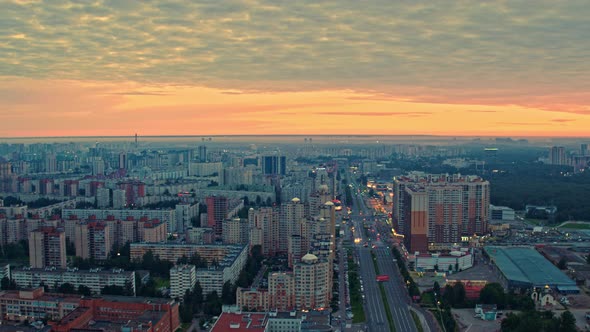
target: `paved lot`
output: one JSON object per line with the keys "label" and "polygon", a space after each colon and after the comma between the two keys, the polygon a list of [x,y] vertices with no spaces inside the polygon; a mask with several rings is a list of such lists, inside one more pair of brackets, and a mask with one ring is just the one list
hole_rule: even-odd
{"label": "paved lot", "polygon": [[474,309],[453,309],[452,312],[459,326],[459,331],[464,332],[493,331],[500,331],[500,326],[501,322],[500,318],[494,321],[485,321],[473,316],[475,315]]}

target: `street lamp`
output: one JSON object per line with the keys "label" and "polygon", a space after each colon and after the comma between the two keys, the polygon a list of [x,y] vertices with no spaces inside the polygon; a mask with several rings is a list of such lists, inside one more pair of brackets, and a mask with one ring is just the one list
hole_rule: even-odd
{"label": "street lamp", "polygon": [[445,327],[443,318],[442,313],[441,309],[440,311],[441,300],[440,302],[437,298],[437,293],[435,292],[433,292],[436,303],[437,310],[439,313],[441,324],[442,327],[444,332],[446,332],[446,328]]}

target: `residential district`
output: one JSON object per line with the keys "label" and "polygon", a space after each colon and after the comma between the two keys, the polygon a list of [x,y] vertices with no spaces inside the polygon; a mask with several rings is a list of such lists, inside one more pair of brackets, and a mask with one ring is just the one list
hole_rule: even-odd
{"label": "residential district", "polygon": [[590,314],[590,235],[588,187],[590,153],[585,142],[552,143],[517,140],[383,141],[355,140],[350,138],[294,137],[293,141],[219,140],[215,138],[147,139],[130,138],[52,142],[11,141],[0,143],[0,240],[1,252],[0,331],[210,331],[214,332],[363,331],[588,331]]}

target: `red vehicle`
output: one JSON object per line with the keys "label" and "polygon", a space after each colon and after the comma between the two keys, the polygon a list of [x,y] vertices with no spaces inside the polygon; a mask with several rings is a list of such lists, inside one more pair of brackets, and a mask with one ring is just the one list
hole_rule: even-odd
{"label": "red vehicle", "polygon": [[389,276],[387,275],[379,275],[376,277],[376,281],[379,282],[389,281]]}

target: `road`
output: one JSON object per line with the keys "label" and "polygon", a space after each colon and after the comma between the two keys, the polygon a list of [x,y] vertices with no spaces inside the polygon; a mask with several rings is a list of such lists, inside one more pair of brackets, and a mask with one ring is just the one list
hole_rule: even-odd
{"label": "road", "polygon": [[408,308],[411,302],[403,278],[399,272],[397,265],[393,263],[393,258],[388,248],[381,244],[375,244],[378,246],[373,251],[377,259],[378,267],[381,274],[385,274],[390,276],[390,280],[387,282],[383,282],[383,284],[394,322],[397,331],[417,331],[415,324]]}
{"label": "road", "polygon": [[[391,279],[383,284],[395,330],[399,332],[412,332],[417,330],[409,309],[412,303],[407,291],[405,281],[401,275],[388,246],[380,240],[389,240],[390,231],[383,232],[385,227],[376,220],[380,219],[372,215],[373,211],[368,209],[357,185],[353,183],[352,193],[354,200],[354,207],[351,216],[355,230],[354,237],[361,240],[356,246],[360,261],[360,267],[366,298],[364,305],[367,316],[368,331],[382,331],[388,329],[387,316],[384,316],[384,324],[378,324],[385,311],[378,283],[374,280],[376,276],[372,260],[371,251],[375,253],[377,260],[377,265],[381,274],[387,274]],[[429,321],[427,330],[434,331],[438,330],[435,322]],[[369,227],[369,237],[365,234],[364,225]]]}
{"label": "road", "polygon": [[[368,331],[373,332],[390,332],[389,324],[382,299],[378,284],[376,281],[376,276],[369,248],[364,248],[360,242],[355,248],[355,253],[357,261],[359,265],[359,272],[361,279],[362,290],[364,297],[364,306],[367,323]],[[355,226],[355,238],[361,238],[365,235],[362,234],[362,217],[352,215],[351,219]]]}

